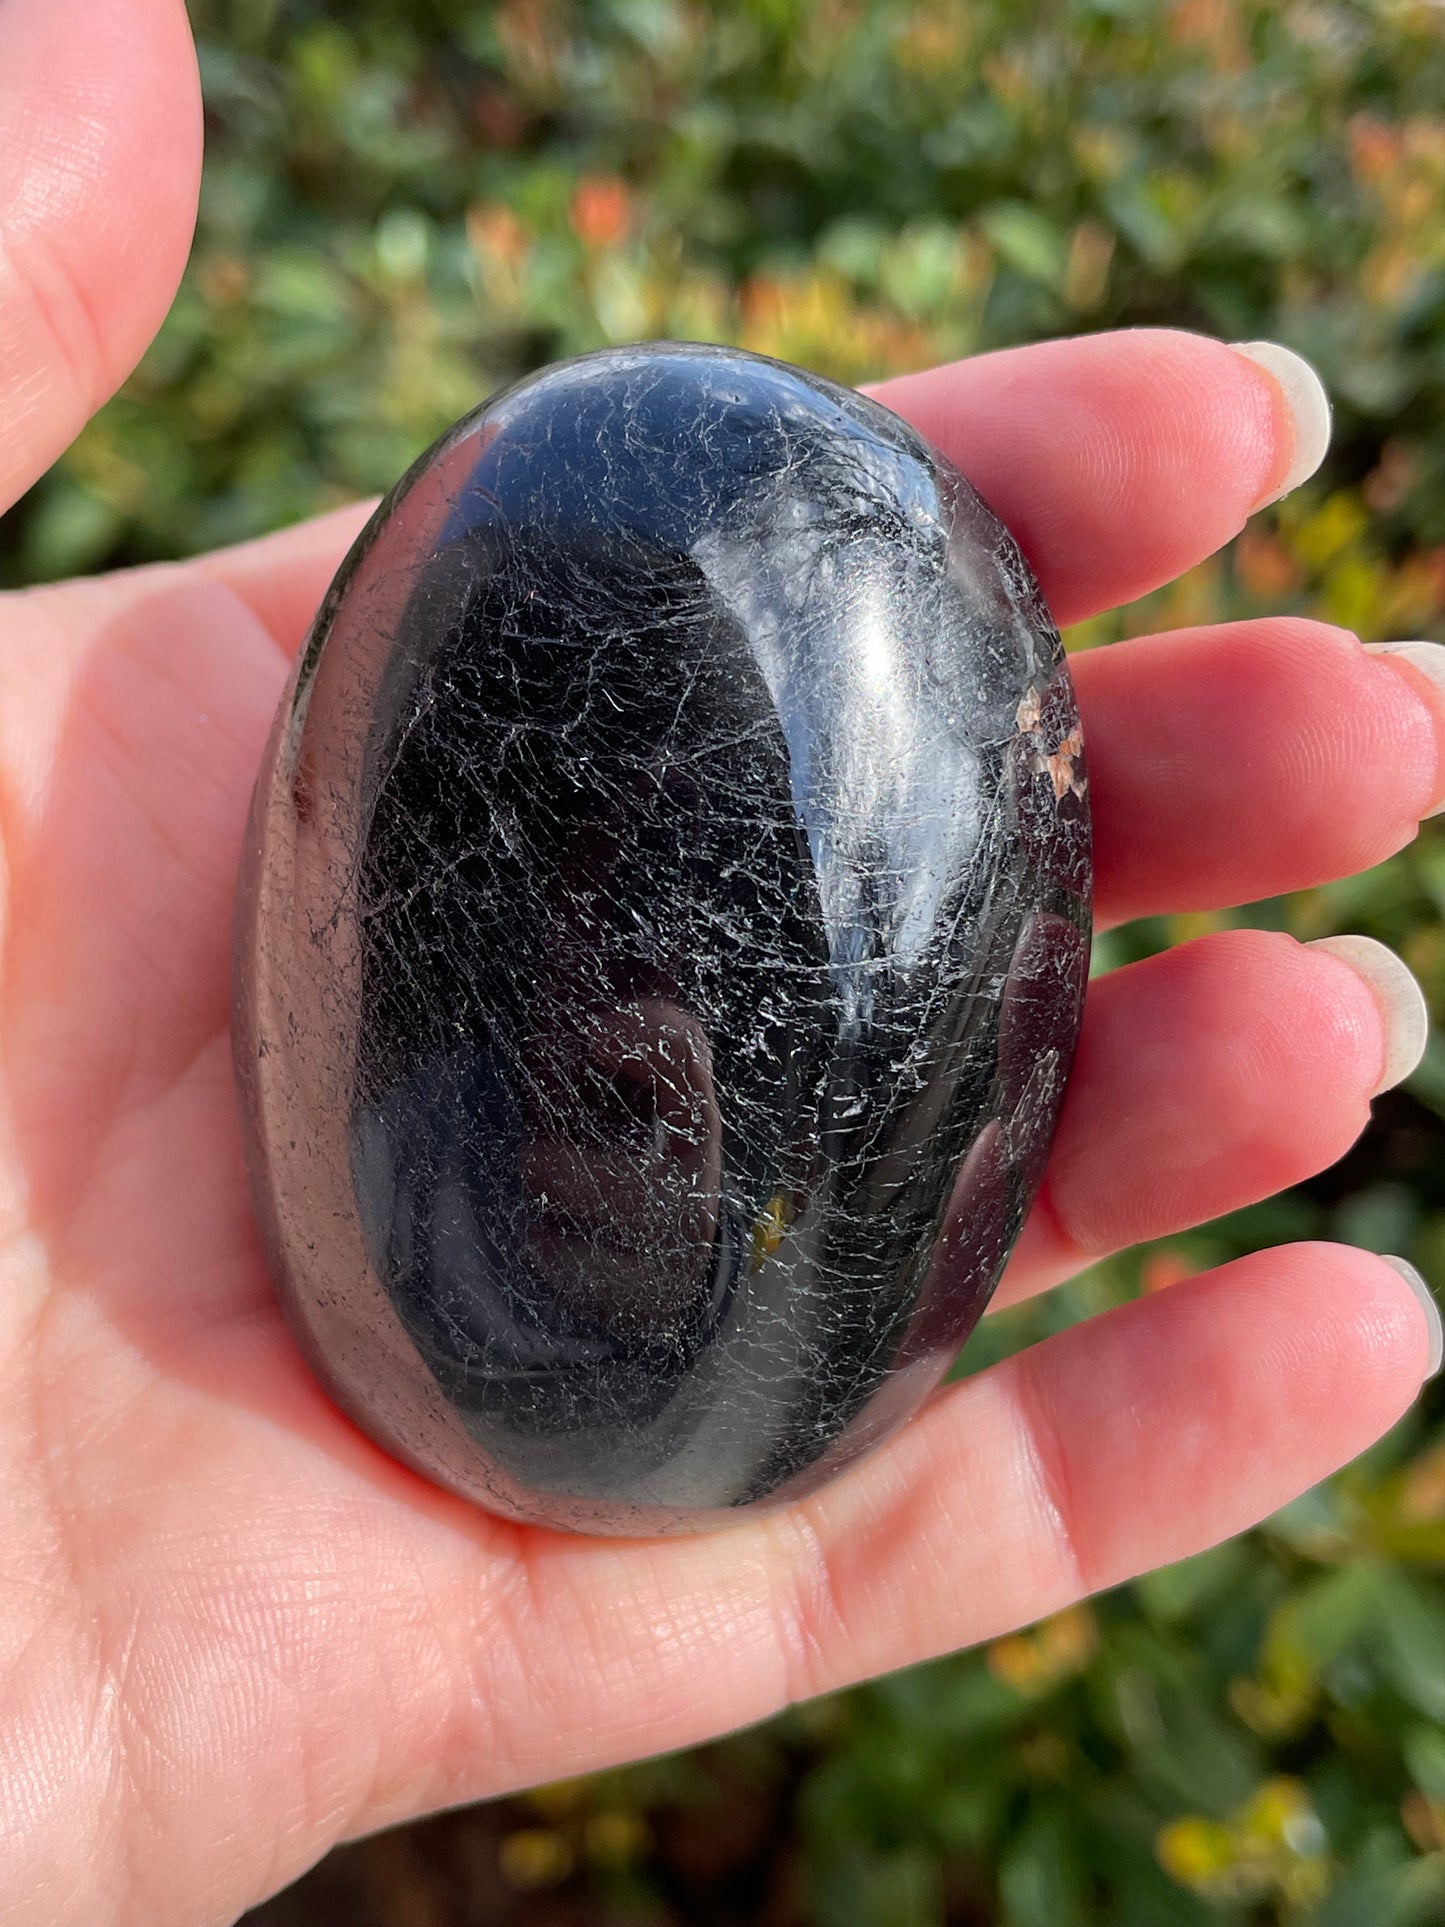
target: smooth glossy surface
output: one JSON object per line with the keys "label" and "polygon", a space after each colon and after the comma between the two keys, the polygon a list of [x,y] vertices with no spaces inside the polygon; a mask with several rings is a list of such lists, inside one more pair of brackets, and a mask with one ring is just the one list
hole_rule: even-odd
{"label": "smooth glossy surface", "polygon": [[1083,748],[1056,632],[1014,543],[955,470],[897,417],[846,389],[756,356],[662,344],[563,363],[508,390],[446,437],[392,493],[336,579],[282,708],[258,785],[238,901],[235,1048],[258,1219],[296,1331],[336,1399],[387,1447],[450,1487],[511,1515],[604,1532],[680,1530],[810,1488],[896,1426],[935,1383],[986,1303],[1041,1173],[1075,1040],[1089,953],[1090,861]]}

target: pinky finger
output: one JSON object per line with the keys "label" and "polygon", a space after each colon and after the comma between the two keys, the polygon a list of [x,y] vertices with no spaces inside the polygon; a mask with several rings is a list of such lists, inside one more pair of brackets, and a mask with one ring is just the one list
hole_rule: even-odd
{"label": "pinky finger", "polygon": [[[398,1752],[387,1800],[353,1824],[375,1826],[443,1798],[449,1804],[547,1778],[709,1738],[798,1700],[1000,1634],[1150,1568],[1201,1550],[1257,1521],[1366,1448],[1406,1410],[1435,1359],[1432,1330],[1412,1287],[1378,1256],[1320,1243],[1263,1251],[1081,1325],[941,1393],[894,1440],[809,1500],[699,1539],[596,1543],[570,1536],[484,1527],[492,1593],[522,1599],[522,1651],[489,1633],[454,1669],[458,1695],[441,1758],[433,1729],[411,1759]],[[430,1570],[425,1608],[440,1624],[475,1628],[480,1575],[458,1534],[449,1532],[447,1555]],[[510,1579],[497,1573],[498,1557],[518,1561]]]}
{"label": "pinky finger", "polygon": [[[1071,1329],[943,1392],[895,1445],[811,1502],[801,1543],[812,1550],[804,1570],[826,1572],[827,1625],[808,1629],[819,1671],[805,1689],[821,1689],[995,1634],[1155,1567],[1194,1554],[1252,1525],[1366,1449],[1404,1413],[1439,1360],[1438,1312],[1425,1310],[1424,1288],[1375,1255],[1335,1245],[1304,1244],[1263,1251]],[[787,1540],[786,1515],[772,1529]]]}

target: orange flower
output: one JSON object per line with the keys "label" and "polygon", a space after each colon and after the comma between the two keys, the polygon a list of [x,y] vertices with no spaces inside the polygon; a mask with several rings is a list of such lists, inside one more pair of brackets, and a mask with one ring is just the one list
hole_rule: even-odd
{"label": "orange flower", "polygon": [[1236,543],[1234,561],[1236,578],[1254,599],[1264,601],[1277,601],[1297,592],[1302,582],[1302,570],[1279,537],[1265,530],[1251,526],[1242,532]]}
{"label": "orange flower", "polygon": [[1199,47],[1205,51],[1214,70],[1219,73],[1241,73],[1250,63],[1243,24],[1234,0],[1177,0],[1168,17],[1167,30],[1176,44]]}
{"label": "orange flower", "polygon": [[527,252],[530,238],[525,227],[513,210],[501,203],[476,204],[466,215],[466,230],[471,245],[478,254],[490,256],[512,270],[517,269]]}
{"label": "orange flower", "polygon": [[569,213],[572,228],[584,245],[591,249],[603,249],[617,245],[625,238],[632,222],[632,201],[625,183],[615,176],[589,175],[579,181],[572,196]]}
{"label": "orange flower", "polygon": [[1351,169],[1358,181],[1377,182],[1399,161],[1403,145],[1399,132],[1372,115],[1358,113],[1349,121],[1348,130]]}
{"label": "orange flower", "polygon": [[1198,1268],[1180,1252],[1166,1250],[1150,1254],[1144,1261],[1141,1270],[1141,1284],[1144,1292],[1151,1294],[1167,1290],[1194,1275]]}

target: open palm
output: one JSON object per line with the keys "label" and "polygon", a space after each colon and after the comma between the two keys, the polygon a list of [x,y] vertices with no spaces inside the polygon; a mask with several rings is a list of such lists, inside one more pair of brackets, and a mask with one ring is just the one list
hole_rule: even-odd
{"label": "open palm", "polygon": [[[281,1322],[249,1222],[226,1038],[229,904],[250,782],[290,658],[360,510],[203,560],[9,597],[0,606],[0,1914],[12,1925],[220,1923],[293,1877],[337,1839],[422,1810],[702,1738],[819,1691],[998,1632],[1247,1525],[1370,1443],[1412,1400],[1431,1355],[1429,1323],[1399,1273],[1369,1254],[1319,1244],[1264,1253],[1092,1322],[940,1395],[898,1440],[809,1502],[702,1540],[592,1543],[495,1521],[433,1489],[371,1447],[316,1389]],[[1397,850],[1445,791],[1445,721],[1427,675],[1326,625],[1282,618],[1135,640],[1077,663],[1091,753],[1102,918],[1235,903],[1349,872]],[[1341,953],[1243,930],[1205,939],[1097,982],[1053,1164],[1002,1296],[1044,1290],[1101,1253],[1194,1223],[1313,1173],[1343,1152],[1412,1043],[1385,996]],[[179,0],[90,0],[83,37],[53,0],[12,0],[0,14],[0,501],[15,499],[137,357],[170,297],[191,229],[199,152],[194,66]],[[1294,419],[1273,377],[1214,341],[1155,330],[1048,344],[902,380],[879,392],[951,453],[1019,536],[1064,622],[1142,593],[1215,549],[1299,466]]]}

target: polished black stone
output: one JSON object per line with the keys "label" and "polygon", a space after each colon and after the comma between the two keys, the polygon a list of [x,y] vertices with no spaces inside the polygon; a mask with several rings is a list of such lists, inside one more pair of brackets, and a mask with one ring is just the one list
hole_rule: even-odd
{"label": "polished black stone", "polygon": [[235,1049],[257,1217],[296,1332],[334,1397],[384,1445],[442,1483],[506,1514],[589,1530],[650,1532],[704,1525],[817,1485],[902,1421],[938,1379],[985,1305],[1042,1171],[1074,1047],[1087,968],[1091,865],[1082,740],[1056,630],[1015,543],[958,472],[897,416],[823,378],[736,351],[656,344],[583,357],[516,384],[445,436],[386,500],[335,580],[281,709],[258,783],[237,905]]}

